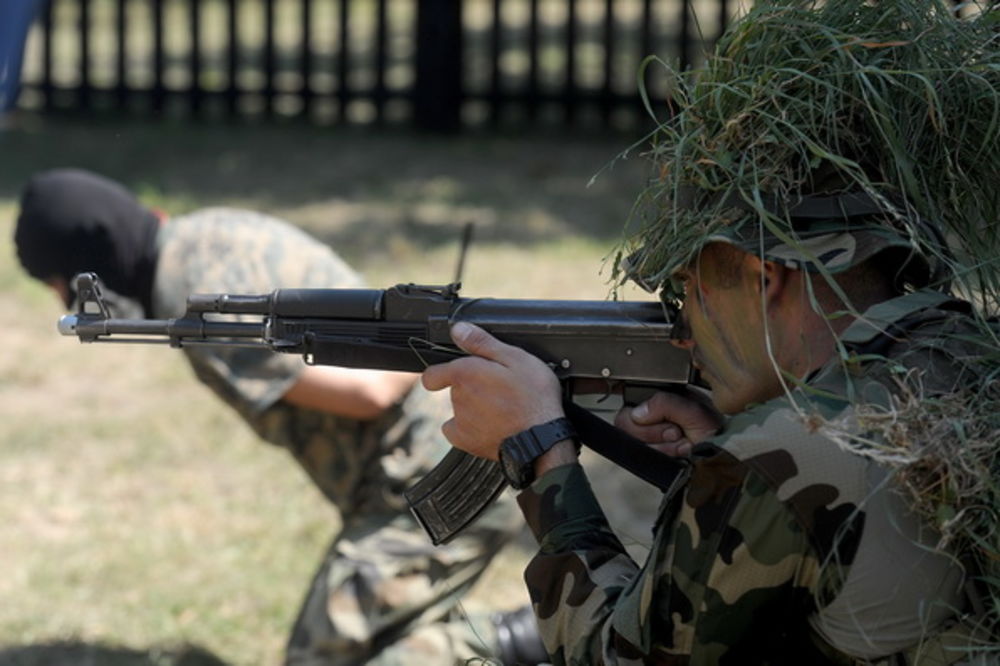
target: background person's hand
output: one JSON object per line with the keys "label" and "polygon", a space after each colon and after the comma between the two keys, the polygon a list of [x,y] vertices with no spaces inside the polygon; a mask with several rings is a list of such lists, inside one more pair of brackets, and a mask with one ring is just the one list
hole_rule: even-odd
{"label": "background person's hand", "polygon": [[497,460],[498,448],[504,438],[564,415],[562,406],[560,385],[555,375],[545,363],[521,349],[501,342],[481,328],[466,322],[457,322],[450,332],[456,344],[472,356],[428,368],[422,375],[423,386],[432,391],[450,388],[454,417],[442,425],[442,431],[452,445],[477,456]]}
{"label": "background person's hand", "polygon": [[690,453],[692,445],[702,441],[717,433],[723,424],[723,417],[703,401],[683,393],[660,392],[635,407],[625,407],[618,412],[615,419],[615,426],[668,455],[686,455]]}

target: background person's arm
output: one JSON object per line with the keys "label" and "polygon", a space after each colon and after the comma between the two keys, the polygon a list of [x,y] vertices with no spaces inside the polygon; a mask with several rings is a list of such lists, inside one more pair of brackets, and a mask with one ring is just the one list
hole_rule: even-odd
{"label": "background person's arm", "polygon": [[418,374],[326,366],[308,366],[299,374],[296,381],[282,397],[284,401],[298,407],[322,411],[358,420],[372,420],[393,405],[401,401],[417,381]]}

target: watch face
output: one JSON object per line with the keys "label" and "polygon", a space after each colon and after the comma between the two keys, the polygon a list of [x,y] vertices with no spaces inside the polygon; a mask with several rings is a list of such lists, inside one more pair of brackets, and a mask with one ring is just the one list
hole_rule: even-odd
{"label": "watch face", "polygon": [[501,468],[503,474],[508,483],[515,489],[520,490],[526,487],[530,484],[529,472],[531,469],[531,463],[525,464],[513,458],[505,449],[506,447],[502,445],[499,450],[498,455]]}

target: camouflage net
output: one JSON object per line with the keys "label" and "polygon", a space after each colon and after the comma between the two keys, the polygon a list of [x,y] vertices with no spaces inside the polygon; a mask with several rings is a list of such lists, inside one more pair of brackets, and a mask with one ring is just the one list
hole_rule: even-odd
{"label": "camouflage net", "polygon": [[[923,393],[919,375],[912,373],[899,379],[899,388],[888,409],[859,404],[854,415],[860,428],[842,422],[830,422],[821,426],[828,436],[853,452],[875,460],[895,471],[896,486],[912,509],[939,532],[938,549],[954,553],[977,577],[978,628],[981,632],[979,642],[972,645],[973,651],[1000,652],[996,641],[1000,634],[1000,445],[1000,377],[987,377],[978,387],[940,396],[928,396]],[[860,430],[866,433],[863,438],[855,434]],[[996,359],[988,363],[996,368]]]}
{"label": "camouflage net", "polygon": [[[670,272],[692,259],[709,236],[750,224],[794,246],[798,238],[790,219],[766,204],[770,195],[781,201],[809,193],[865,192],[888,211],[885,222],[911,243],[914,250],[942,266],[948,279],[937,285],[974,302],[983,353],[968,361],[979,380],[974,387],[941,397],[923,395],[919,376],[906,376],[890,409],[856,405],[865,439],[829,423],[829,431],[844,444],[891,467],[914,508],[941,532],[941,547],[970,556],[985,582],[986,626],[1000,638],[1000,344],[986,316],[1000,307],[1000,88],[1000,6],[923,0],[807,2],[800,0],[777,0],[759,4],[724,35],[703,68],[681,73],[663,63],[675,84],[668,117],[651,136],[652,180],[637,201],[634,218],[614,261],[614,278],[619,285],[636,274],[648,284],[669,289]],[[734,209],[733,196],[744,204]]]}
{"label": "camouflage net", "polygon": [[[727,226],[756,225],[794,243],[795,234],[790,220],[766,209],[764,197],[771,194],[781,200],[812,192],[865,192],[884,206],[895,224],[919,252],[947,263],[964,293],[981,297],[985,305],[996,306],[1000,283],[994,266],[1000,255],[1000,189],[997,185],[1000,162],[1000,9],[970,6],[961,12],[939,0],[837,1],[778,0],[760,4],[728,30],[703,68],[681,74],[664,63],[674,83],[669,117],[652,135],[650,155],[655,177],[636,202],[635,231],[626,239],[614,262],[613,275],[621,283],[637,272],[649,284],[663,285],[677,266],[690,260],[706,238]],[[945,229],[956,255],[944,251],[934,228]],[[754,212],[736,211],[728,203],[736,196]],[[921,219],[933,221],[937,227],[913,222]],[[621,260],[631,256],[630,274]]]}

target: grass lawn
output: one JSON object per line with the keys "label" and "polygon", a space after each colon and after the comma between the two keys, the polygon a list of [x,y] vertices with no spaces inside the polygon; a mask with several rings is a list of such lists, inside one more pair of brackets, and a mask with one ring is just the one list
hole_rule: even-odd
{"label": "grass lawn", "polygon": [[[7,321],[0,363],[0,659],[0,664],[277,664],[306,584],[336,527],[338,516],[283,452],[260,444],[244,425],[195,381],[176,351],[158,347],[81,345],[54,332],[61,309],[53,296],[20,272],[11,242],[18,190],[33,170],[58,166],[83,166],[122,180],[148,202],[175,214],[203,205],[242,205],[282,216],[329,242],[378,287],[402,281],[441,283],[453,280],[462,225],[475,222],[475,237],[463,278],[465,295],[549,298],[603,298],[608,291],[602,260],[620,233],[645,172],[637,156],[606,169],[589,188],[587,182],[629,143],[622,137],[558,136],[423,137],[394,130],[316,130],[300,127],[197,127],[26,118],[0,135],[0,302]],[[509,550],[466,604],[513,606],[524,601],[519,571],[528,553],[527,541]],[[628,494],[629,480],[609,485]],[[650,502],[648,489],[636,488],[635,493]]]}

